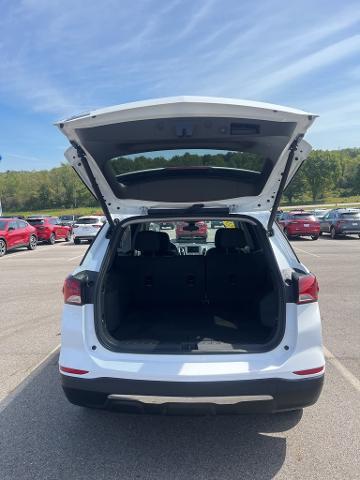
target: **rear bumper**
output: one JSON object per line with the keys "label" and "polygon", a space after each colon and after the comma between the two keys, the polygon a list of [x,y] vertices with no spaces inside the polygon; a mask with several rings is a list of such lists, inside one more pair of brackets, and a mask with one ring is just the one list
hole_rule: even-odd
{"label": "rear bumper", "polygon": [[273,378],[269,379],[238,381],[214,382],[178,382],[150,381],[107,378],[87,379],[61,375],[63,389],[69,401],[74,404],[98,408],[106,408],[135,413],[185,414],[258,413],[272,413],[282,411],[298,409],[312,405],[316,402],[322,390],[324,375],[303,379],[290,380]]}

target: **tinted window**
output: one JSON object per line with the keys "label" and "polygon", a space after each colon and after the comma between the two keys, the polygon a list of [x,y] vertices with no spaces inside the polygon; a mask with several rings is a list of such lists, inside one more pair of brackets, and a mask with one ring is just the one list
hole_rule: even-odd
{"label": "tinted window", "polygon": [[78,219],[76,223],[79,224],[94,224],[99,223],[99,219],[98,218],[90,217],[86,217]]}
{"label": "tinted window", "polygon": [[360,219],[360,212],[348,212],[340,214],[340,218],[349,219],[356,219],[356,220]]}
{"label": "tinted window", "polygon": [[27,223],[23,221],[19,220],[18,222],[17,220],[17,224],[18,228],[25,228],[27,227]]}
{"label": "tinted window", "polygon": [[153,169],[179,167],[210,167],[208,166],[247,170],[260,173],[263,168],[265,160],[261,155],[250,153],[225,150],[205,149],[182,149],[178,150],[167,150],[147,152],[119,157],[111,160],[111,166],[115,175],[119,175],[136,171],[152,170]]}
{"label": "tinted window", "polygon": [[308,213],[303,213],[299,214],[295,214],[289,215],[290,218],[296,220],[303,220],[316,221],[315,217],[312,215]]}
{"label": "tinted window", "polygon": [[60,220],[64,221],[73,220],[73,216],[71,215],[63,215],[65,216],[61,216],[60,219]]}
{"label": "tinted window", "polygon": [[32,225],[42,225],[46,222],[45,221],[44,219],[38,219],[30,218],[32,219],[27,219],[28,223]]}
{"label": "tinted window", "polygon": [[7,224],[8,222],[0,220],[0,230],[6,230]]}

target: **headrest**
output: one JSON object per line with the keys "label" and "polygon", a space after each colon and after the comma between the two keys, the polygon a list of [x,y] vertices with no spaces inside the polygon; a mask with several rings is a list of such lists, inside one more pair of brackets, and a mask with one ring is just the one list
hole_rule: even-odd
{"label": "headrest", "polygon": [[171,244],[169,235],[167,233],[163,232],[156,232],[160,237],[160,248],[161,252],[168,252],[170,249],[170,244]]}
{"label": "headrest", "polygon": [[215,247],[224,249],[237,248],[242,248],[246,246],[246,241],[245,236],[243,231],[239,229],[229,229],[221,228],[216,231],[215,238]]}
{"label": "headrest", "polygon": [[156,253],[160,252],[161,248],[161,237],[160,232],[150,231],[142,231],[137,234],[135,239],[135,243],[134,248],[144,253]]}

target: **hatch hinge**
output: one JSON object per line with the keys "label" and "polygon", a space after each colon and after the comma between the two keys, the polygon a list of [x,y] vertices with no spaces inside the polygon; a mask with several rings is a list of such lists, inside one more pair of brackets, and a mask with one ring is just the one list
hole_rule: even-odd
{"label": "hatch hinge", "polygon": [[303,137],[303,134],[300,134],[294,139],[289,148],[289,152],[285,167],[282,175],[280,183],[274,202],[273,206],[271,210],[270,216],[267,227],[267,234],[269,237],[274,235],[273,226],[276,217],[276,213],[279,206],[283,191],[285,187],[287,179],[289,174],[293,159],[299,143]]}
{"label": "hatch hinge", "polygon": [[102,208],[110,227],[107,236],[109,237],[114,229],[115,225],[113,218],[112,218],[106,202],[102,194],[98,184],[92,171],[89,165],[87,157],[85,152],[80,145],[79,145],[74,141],[70,141],[71,145],[77,150],[77,154],[83,165],[86,173],[92,186],[97,199],[99,202]]}

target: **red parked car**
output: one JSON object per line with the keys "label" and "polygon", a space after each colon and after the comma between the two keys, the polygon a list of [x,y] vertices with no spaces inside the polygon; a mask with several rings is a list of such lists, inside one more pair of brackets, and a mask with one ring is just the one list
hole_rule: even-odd
{"label": "red parked car", "polygon": [[288,238],[295,237],[306,236],[310,236],[314,240],[318,240],[320,233],[320,224],[316,217],[309,212],[299,211],[283,212],[278,220],[279,225],[282,227],[284,232]]}
{"label": "red parked car", "polygon": [[206,243],[208,230],[207,225],[204,221],[199,221],[195,222],[178,222],[176,225],[176,241],[181,242],[189,242]]}
{"label": "red parked car", "polygon": [[60,221],[57,217],[28,217],[27,220],[30,224],[36,228],[38,240],[41,241],[47,242],[52,245],[59,239],[63,239],[67,242],[71,240],[72,236],[72,227],[66,225],[62,225]]}
{"label": "red parked car", "polygon": [[23,220],[16,218],[10,218],[0,217],[0,257],[10,250],[21,247],[26,247],[30,250],[34,250],[37,245],[37,236],[36,229]]}

